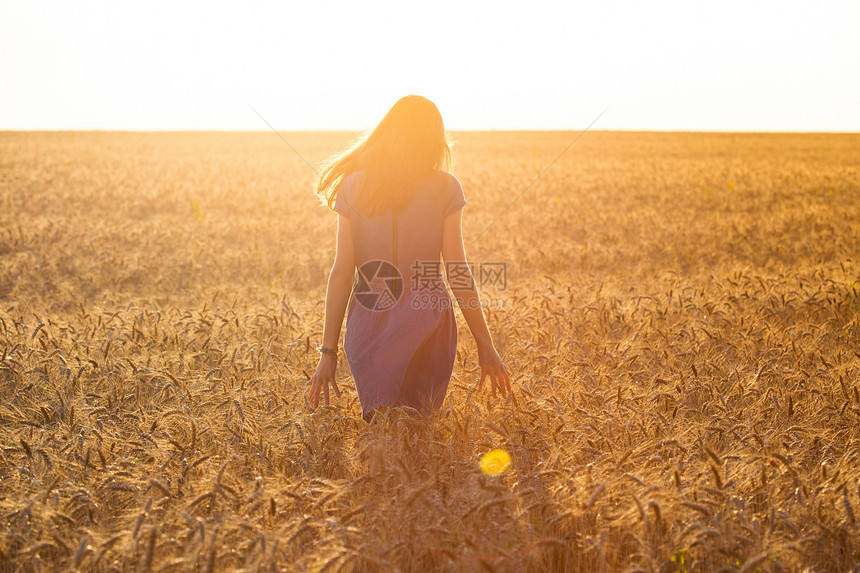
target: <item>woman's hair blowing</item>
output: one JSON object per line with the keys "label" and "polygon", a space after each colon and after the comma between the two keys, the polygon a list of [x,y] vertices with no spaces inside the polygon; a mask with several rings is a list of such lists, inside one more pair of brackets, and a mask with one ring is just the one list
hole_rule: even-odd
{"label": "woman's hair blowing", "polygon": [[409,203],[418,183],[437,170],[450,171],[452,161],[451,149],[441,115],[433,102],[421,96],[409,95],[398,100],[374,129],[363,134],[357,141],[344,151],[332,157],[325,163],[315,187],[315,191],[329,207],[333,207],[339,187],[345,177],[363,169],[365,174],[357,201],[367,214],[374,215],[384,211],[389,207],[399,211]]}

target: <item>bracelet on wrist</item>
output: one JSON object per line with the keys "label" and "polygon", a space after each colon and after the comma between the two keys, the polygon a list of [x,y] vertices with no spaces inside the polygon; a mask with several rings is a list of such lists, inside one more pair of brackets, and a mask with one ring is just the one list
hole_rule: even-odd
{"label": "bracelet on wrist", "polygon": [[316,347],[320,354],[337,354],[339,349],[339,346],[335,346],[334,348],[329,348],[322,345]]}

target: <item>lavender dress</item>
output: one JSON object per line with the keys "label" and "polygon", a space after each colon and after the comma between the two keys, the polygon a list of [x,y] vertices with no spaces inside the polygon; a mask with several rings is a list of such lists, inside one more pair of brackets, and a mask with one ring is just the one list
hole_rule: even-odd
{"label": "lavender dress", "polygon": [[418,189],[412,202],[395,217],[391,211],[371,217],[362,212],[356,201],[363,173],[359,172],[344,178],[337,195],[333,210],[350,218],[357,271],[348,305],[343,347],[354,379],[365,419],[369,419],[373,410],[381,406],[407,406],[426,411],[439,408],[444,400],[456,357],[457,329],[451,298],[445,286],[441,252],[443,219],[464,206],[466,202],[460,182],[451,174],[439,172]]}

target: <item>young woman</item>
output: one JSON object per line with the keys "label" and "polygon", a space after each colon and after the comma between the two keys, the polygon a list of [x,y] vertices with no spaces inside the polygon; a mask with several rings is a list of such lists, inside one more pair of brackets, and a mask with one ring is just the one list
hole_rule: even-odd
{"label": "young woman", "polygon": [[441,115],[435,105],[426,98],[412,95],[398,100],[375,128],[326,164],[316,185],[316,192],[338,215],[336,255],[327,285],[324,330],[318,365],[309,382],[309,400],[317,407],[322,395],[329,405],[329,386],[340,396],[335,377],[339,339],[344,313],[348,312],[343,346],[356,386],[365,419],[369,421],[377,407],[406,406],[429,412],[442,406],[456,357],[457,331],[453,305],[442,280],[440,254],[444,262],[448,281],[477,344],[481,374],[479,391],[488,377],[495,397],[497,388],[503,398],[511,391],[509,373],[493,344],[481,308],[473,276],[466,260],[461,229],[462,208],[466,203],[460,183],[450,172],[451,152]]}

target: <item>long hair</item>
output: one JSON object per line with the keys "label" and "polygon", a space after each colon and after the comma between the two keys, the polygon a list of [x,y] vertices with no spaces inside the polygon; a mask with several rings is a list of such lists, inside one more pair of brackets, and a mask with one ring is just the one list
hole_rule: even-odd
{"label": "long hair", "polygon": [[437,170],[450,171],[452,164],[451,146],[441,116],[435,104],[422,96],[408,95],[397,101],[374,129],[363,134],[347,149],[331,157],[324,165],[315,186],[315,193],[331,208],[334,204],[340,186],[344,178],[359,171],[366,172],[356,201],[368,215],[374,215],[391,208],[398,212],[409,203],[419,183]]}

